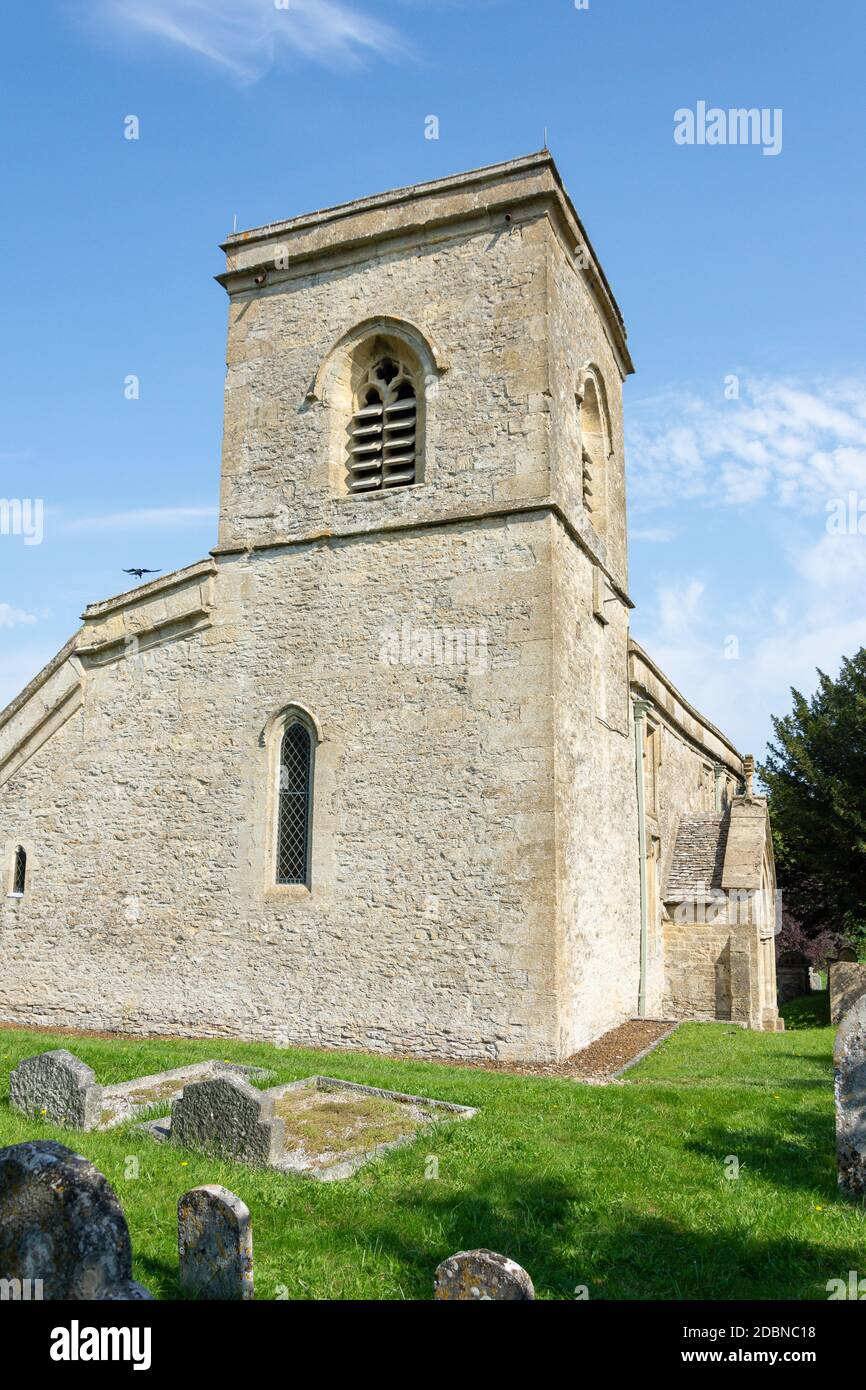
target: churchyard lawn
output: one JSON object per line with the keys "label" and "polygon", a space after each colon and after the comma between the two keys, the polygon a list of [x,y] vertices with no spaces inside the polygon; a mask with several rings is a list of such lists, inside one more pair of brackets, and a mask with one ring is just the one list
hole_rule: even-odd
{"label": "churchyard lawn", "polygon": [[[177,1298],[176,1206],[181,1193],[199,1184],[221,1183],[242,1198],[252,1212],[257,1299],[429,1299],[436,1264],[457,1250],[485,1246],[513,1258],[531,1274],[539,1298],[574,1298],[585,1285],[590,1299],[827,1299],[827,1283],[866,1269],[866,1206],[837,1196],[832,1083],[832,1030],[826,1022],[826,995],[785,1005],[786,1033],[752,1033],[724,1023],[684,1025],[620,1083],[600,1086],[361,1055],[212,1041],[132,1041],[0,1028],[0,1146],[38,1138],[56,1139],[91,1159],[115,1188],[128,1219],[135,1255],[134,1276],[159,1297]],[[476,1107],[480,1113],[464,1123],[444,1125],[365,1167],[349,1180],[326,1185],[272,1171],[262,1171],[157,1144],[128,1123],[109,1132],[73,1132],[14,1112],[8,1105],[8,1073],[24,1057],[59,1046],[71,1049],[107,1084],[213,1057],[270,1068],[280,1083],[319,1073]]]}

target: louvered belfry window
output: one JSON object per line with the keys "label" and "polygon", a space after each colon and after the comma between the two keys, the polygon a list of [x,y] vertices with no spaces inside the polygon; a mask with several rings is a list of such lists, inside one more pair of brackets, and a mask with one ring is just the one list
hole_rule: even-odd
{"label": "louvered belfry window", "polygon": [[358,494],[413,484],[416,479],[416,462],[418,455],[418,402],[411,372],[395,357],[384,356],[367,372],[356,395],[356,407],[351,426],[349,452],[349,492]]}
{"label": "louvered belfry window", "polygon": [[12,891],[17,895],[23,896],[25,890],[26,876],[26,851],[20,846],[16,849],[13,873],[13,884]]}
{"label": "louvered belfry window", "polygon": [[299,722],[293,722],[286,728],[281,745],[280,761],[276,880],[278,884],[309,884],[312,772],[312,742],[309,730]]}

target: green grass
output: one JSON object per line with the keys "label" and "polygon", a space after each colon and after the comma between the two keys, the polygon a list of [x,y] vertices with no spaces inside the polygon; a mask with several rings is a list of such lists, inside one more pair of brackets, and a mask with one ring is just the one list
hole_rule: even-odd
{"label": "green grass", "polygon": [[[576,1286],[588,1285],[591,1298],[824,1299],[827,1280],[866,1268],[866,1208],[836,1195],[830,1027],[806,1026],[805,1007],[813,999],[785,1009],[797,1026],[782,1034],[755,1034],[724,1024],[686,1024],[616,1086],[598,1087],[355,1054],[321,1053],[224,1042],[115,1041],[0,1030],[0,1145],[40,1137],[57,1138],[93,1160],[115,1187],[130,1223],[135,1253],[135,1276],[162,1297],[178,1297],[175,1210],[178,1197],[191,1186],[219,1181],[243,1198],[252,1211],[257,1298],[429,1299],[435,1265],[456,1250],[487,1245],[527,1267],[542,1298],[573,1298]],[[243,1167],[158,1145],[127,1125],[105,1134],[68,1131],[14,1113],[7,1104],[8,1072],[21,1058],[58,1045],[71,1048],[107,1083],[214,1056],[271,1067],[280,1083],[318,1072],[479,1107],[476,1118],[440,1128],[372,1163],[348,1181],[330,1184]],[[726,1159],[733,1154],[741,1165],[736,1181],[726,1178]]]}

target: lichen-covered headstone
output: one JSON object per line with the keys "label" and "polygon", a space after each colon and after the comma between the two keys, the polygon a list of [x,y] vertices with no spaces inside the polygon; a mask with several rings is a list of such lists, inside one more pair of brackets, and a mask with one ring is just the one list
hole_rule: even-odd
{"label": "lichen-covered headstone", "polygon": [[838,1178],[841,1189],[849,1195],[858,1196],[866,1192],[866,996],[862,996],[844,1016],[837,1032],[834,1051],[836,1123]]}
{"label": "lichen-covered headstone", "polygon": [[866,965],[846,960],[837,960],[829,965],[829,987],[831,1022],[838,1025],[847,1013],[866,992]]}
{"label": "lichen-covered headstone", "polygon": [[110,1297],[150,1297],[145,1291],[138,1293],[119,1292],[131,1286],[132,1250],[127,1225],[118,1199],[104,1176],[86,1159],[54,1141],[35,1141],[0,1149],[0,1279],[42,1280],[42,1296],[48,1300],[95,1300]]}
{"label": "lichen-covered headstone", "polygon": [[41,1116],[61,1125],[82,1129],[92,1129],[100,1122],[104,1089],[97,1083],[94,1071],[66,1049],[59,1049],[42,1053],[24,1060],[10,1073],[10,1102],[13,1107],[27,1114]]}
{"label": "lichen-covered headstone", "polygon": [[440,1301],[527,1301],[535,1299],[534,1285],[527,1272],[515,1262],[500,1254],[483,1248],[471,1251],[459,1252],[440,1263],[435,1274],[434,1297]]}
{"label": "lichen-covered headstone", "polygon": [[182,1096],[173,1103],[171,1114],[170,1140],[172,1144],[231,1158],[254,1167],[270,1166],[284,1151],[284,1122],[275,1115],[275,1103],[272,1096],[258,1090],[239,1077],[226,1075],[193,1083],[185,1087]]}
{"label": "lichen-covered headstone", "polygon": [[187,1292],[201,1299],[244,1300],[253,1298],[253,1267],[252,1234],[249,1209],[238,1197],[220,1185],[207,1185],[190,1190],[181,1197],[178,1204],[178,1242],[181,1286]]}

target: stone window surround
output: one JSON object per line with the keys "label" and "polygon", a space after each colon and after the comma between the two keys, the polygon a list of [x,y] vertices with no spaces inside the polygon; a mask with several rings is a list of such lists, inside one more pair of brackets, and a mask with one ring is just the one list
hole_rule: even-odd
{"label": "stone window surround", "polygon": [[[270,716],[263,731],[263,741],[266,753],[266,771],[267,793],[265,800],[266,831],[265,836],[265,874],[264,893],[266,900],[284,903],[293,901],[308,902],[321,885],[322,855],[317,853],[318,838],[316,833],[317,811],[323,796],[321,759],[316,755],[324,741],[321,726],[315,715],[302,703],[294,701]],[[297,721],[307,729],[311,739],[311,777],[309,835],[309,879],[307,884],[281,884],[276,881],[277,847],[280,802],[279,798],[281,755],[284,734],[289,726]]]}
{"label": "stone window surround", "polygon": [[[5,871],[5,897],[12,904],[19,904],[30,893],[33,857],[31,843],[21,838],[17,838],[6,842],[4,855]],[[14,891],[17,855],[20,848],[26,856],[24,893]]]}
{"label": "stone window surround", "polygon": [[[360,321],[344,332],[322,360],[306,399],[309,404],[327,412],[328,424],[322,431],[332,495],[342,502],[370,501],[421,487],[434,479],[437,427],[434,406],[440,379],[449,367],[442,353],[423,330],[407,320],[384,313]],[[400,359],[411,372],[417,399],[416,431],[417,441],[414,482],[395,488],[385,488],[359,493],[349,491],[347,468],[347,432],[355,412],[357,388],[367,371],[386,351]]]}
{"label": "stone window surround", "polygon": [[[575,400],[578,416],[580,450],[581,488],[591,523],[599,535],[604,538],[607,527],[609,465],[614,455],[612,444],[612,433],[606,386],[603,374],[596,363],[587,361],[579,372],[575,389]],[[600,448],[594,452],[585,448],[585,437],[589,432],[583,428],[583,413],[589,387],[600,427],[590,435],[600,442]],[[598,494],[595,506],[587,506],[585,492],[586,482],[593,483]]]}
{"label": "stone window surround", "polygon": [[645,737],[645,762],[644,766],[646,815],[654,821],[658,821],[660,809],[660,783],[663,751],[662,736],[662,726],[658,718],[647,711]]}

